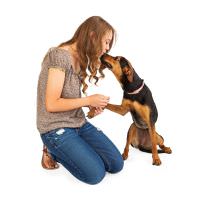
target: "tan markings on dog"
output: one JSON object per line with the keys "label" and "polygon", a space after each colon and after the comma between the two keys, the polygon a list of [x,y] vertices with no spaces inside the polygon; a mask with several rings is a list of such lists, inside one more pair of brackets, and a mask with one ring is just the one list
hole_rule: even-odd
{"label": "tan markings on dog", "polygon": [[150,110],[148,106],[147,105],[143,105],[136,101],[132,102],[133,109],[139,114],[144,121],[148,124],[150,120],[149,118],[150,116]]}
{"label": "tan markings on dog", "polygon": [[[115,76],[120,83],[121,85],[121,77],[123,73],[122,72],[121,68],[117,67],[119,68],[112,67],[114,68],[112,70]],[[114,66],[116,66],[115,64]]]}

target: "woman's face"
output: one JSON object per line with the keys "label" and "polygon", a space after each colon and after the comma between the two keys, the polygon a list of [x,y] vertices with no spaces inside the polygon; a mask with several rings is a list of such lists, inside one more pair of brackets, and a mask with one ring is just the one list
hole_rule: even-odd
{"label": "woman's face", "polygon": [[101,56],[105,53],[110,49],[110,46],[109,46],[113,36],[111,29],[110,31],[109,31],[103,36],[102,41],[102,52],[100,56]]}

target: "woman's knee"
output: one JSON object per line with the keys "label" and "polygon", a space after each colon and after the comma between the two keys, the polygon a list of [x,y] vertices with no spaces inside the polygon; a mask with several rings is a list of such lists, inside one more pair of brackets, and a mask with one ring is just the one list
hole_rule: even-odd
{"label": "woman's knee", "polygon": [[96,169],[94,170],[89,172],[85,177],[85,178],[84,182],[92,185],[100,183],[103,179],[105,175],[105,168],[98,168],[100,169]]}
{"label": "woman's knee", "polygon": [[117,173],[121,171],[123,169],[124,163],[123,159],[121,155],[119,155],[117,159],[116,159],[111,162],[111,166],[109,172],[112,173]]}
{"label": "woman's knee", "polygon": [[94,156],[96,157],[91,158],[81,166],[82,170],[82,174],[84,179],[83,181],[86,183],[94,185],[95,184],[97,184],[102,181],[104,177],[106,172],[105,167],[105,166],[102,160],[99,156]]}

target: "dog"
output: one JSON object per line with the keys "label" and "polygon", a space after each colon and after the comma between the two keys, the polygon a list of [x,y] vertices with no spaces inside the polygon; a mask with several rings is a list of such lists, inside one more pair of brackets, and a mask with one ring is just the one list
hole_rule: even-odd
{"label": "dog", "polygon": [[[101,75],[105,67],[112,71],[116,78],[119,82],[124,92],[122,101],[121,105],[108,104],[105,108],[124,116],[126,113],[130,112],[133,120],[133,122],[130,127],[127,134],[127,139],[123,154],[122,155],[124,160],[128,159],[129,145],[130,145],[142,151],[148,152],[152,153],[153,162],[152,164],[157,166],[161,164],[161,161],[157,153],[172,153],[172,150],[164,145],[164,141],[163,137],[156,132],[155,126],[158,116],[158,112],[155,104],[150,90],[144,82],[144,80],[140,78],[134,69],[129,61],[125,58],[120,56],[113,57],[105,53],[101,58],[102,64],[100,68]],[[91,109],[88,113],[88,118],[92,118],[94,115],[94,109]],[[157,151],[157,144],[161,148]]]}

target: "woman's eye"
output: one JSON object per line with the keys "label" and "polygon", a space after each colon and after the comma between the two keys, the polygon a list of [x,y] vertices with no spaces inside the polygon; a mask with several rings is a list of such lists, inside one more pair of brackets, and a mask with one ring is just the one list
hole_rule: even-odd
{"label": "woman's eye", "polygon": [[110,42],[106,41],[106,45],[110,44],[108,43]]}

